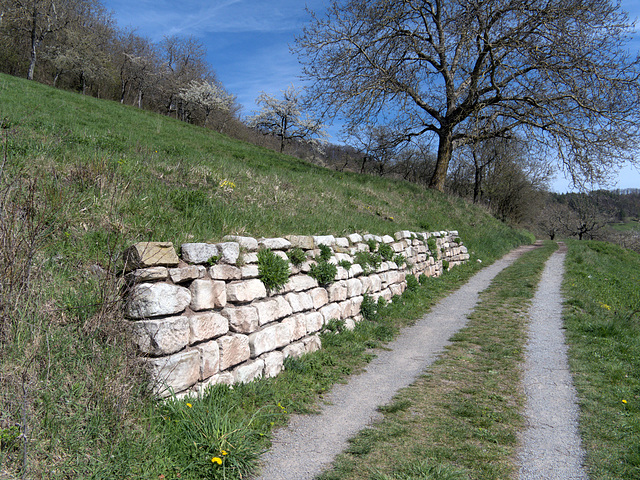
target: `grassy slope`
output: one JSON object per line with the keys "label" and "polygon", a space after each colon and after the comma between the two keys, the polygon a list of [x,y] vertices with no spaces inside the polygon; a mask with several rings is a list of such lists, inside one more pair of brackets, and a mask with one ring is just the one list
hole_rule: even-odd
{"label": "grassy slope", "polygon": [[[3,243],[2,275],[13,274],[18,285],[27,278],[11,267],[9,259],[24,258],[33,253],[32,290],[11,296],[3,290],[2,306],[19,301],[20,309],[5,311],[0,378],[0,411],[8,426],[0,453],[1,475],[15,473],[24,462],[32,479],[99,475],[123,478],[138,471],[157,479],[155,456],[167,451],[150,449],[158,432],[144,418],[158,418],[151,403],[135,386],[140,384],[135,367],[122,359],[134,355],[122,334],[124,326],[116,305],[105,301],[117,298],[117,278],[94,274],[96,264],[110,272],[121,248],[138,240],[198,241],[217,240],[226,234],[237,233],[258,236],[366,232],[384,234],[403,229],[420,230],[457,229],[474,256],[488,262],[530,238],[498,222],[481,209],[404,182],[331,171],[161,116],[0,75],[0,119],[4,119],[1,150],[7,155],[0,194],[4,210],[13,208],[13,224],[3,217],[3,239],[30,235],[24,225],[32,226],[37,243]],[[22,444],[11,435],[28,425],[27,455],[23,457]]]}

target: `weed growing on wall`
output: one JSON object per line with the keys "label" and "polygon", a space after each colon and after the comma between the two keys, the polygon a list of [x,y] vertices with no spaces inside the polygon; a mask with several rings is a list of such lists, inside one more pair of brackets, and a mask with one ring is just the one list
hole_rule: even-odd
{"label": "weed growing on wall", "polygon": [[288,261],[278,256],[271,249],[263,249],[258,252],[258,262],[259,278],[270,292],[276,292],[282,289],[289,279],[290,270]]}
{"label": "weed growing on wall", "polygon": [[290,261],[294,266],[298,266],[302,264],[306,259],[306,253],[302,249],[298,247],[294,247],[287,252],[287,255]]}

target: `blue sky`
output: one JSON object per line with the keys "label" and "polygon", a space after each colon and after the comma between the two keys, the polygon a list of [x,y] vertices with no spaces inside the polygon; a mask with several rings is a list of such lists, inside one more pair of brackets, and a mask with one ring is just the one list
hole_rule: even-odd
{"label": "blue sky", "polygon": [[[329,0],[179,0],[103,0],[105,7],[113,13],[119,27],[134,27],[137,33],[158,43],[165,35],[192,35],[201,40],[208,50],[208,61],[224,86],[237,97],[238,102],[244,107],[243,114],[247,115],[256,108],[254,102],[261,91],[277,95],[291,84],[300,85],[300,66],[295,56],[290,53],[289,46],[294,43],[294,38],[309,21],[305,6],[316,12],[323,12]],[[629,166],[621,170],[617,178],[608,188],[640,188],[640,171],[637,167]],[[622,0],[623,9],[630,13],[631,19],[640,18],[640,2],[636,0]],[[552,190],[564,192],[569,190],[569,182],[560,176],[552,185]],[[640,33],[633,41],[634,50],[640,50]],[[338,138],[333,137],[328,140],[338,142]]]}

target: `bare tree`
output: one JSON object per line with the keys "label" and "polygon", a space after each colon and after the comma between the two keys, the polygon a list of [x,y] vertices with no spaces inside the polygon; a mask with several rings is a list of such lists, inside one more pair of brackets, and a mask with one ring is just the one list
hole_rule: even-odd
{"label": "bare tree", "polygon": [[302,91],[292,85],[282,92],[282,100],[263,92],[259,96],[256,103],[263,108],[248,119],[248,124],[267,134],[277,136],[280,140],[280,152],[284,151],[285,144],[295,139],[310,139],[314,137],[325,137],[324,126],[320,121],[313,118],[307,113],[302,111]]}
{"label": "bare tree", "polygon": [[[343,116],[349,124],[375,123],[381,116],[406,138],[425,136],[434,137],[438,144],[436,168],[430,181],[430,187],[443,191],[453,150],[472,140],[483,140],[518,130],[541,149],[554,149],[562,165],[577,183],[582,179],[600,180],[630,157],[627,150],[636,144],[640,119],[639,57],[630,57],[625,47],[632,25],[618,3],[607,0],[375,0],[367,3],[357,0],[333,0],[324,18],[312,14],[311,23],[297,39],[295,50],[304,66],[304,72],[314,82],[309,90],[311,99],[330,117]],[[474,128],[479,120],[482,129]]]}

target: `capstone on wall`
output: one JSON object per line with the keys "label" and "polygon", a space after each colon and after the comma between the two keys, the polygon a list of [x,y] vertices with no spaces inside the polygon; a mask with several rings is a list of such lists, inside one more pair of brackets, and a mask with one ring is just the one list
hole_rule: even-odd
{"label": "capstone on wall", "polygon": [[[450,268],[468,260],[469,256],[456,231],[420,233],[400,231],[392,237],[354,234],[338,238],[331,236],[289,236],[281,238],[224,237],[222,244],[185,243],[179,257],[172,244],[167,242],[140,242],[124,252],[128,285],[125,313],[131,323],[135,341],[151,372],[156,393],[160,396],[193,394],[212,384],[246,382],[261,377],[272,377],[282,371],[285,359],[290,356],[296,357],[321,348],[320,332],[331,319],[343,320],[349,329],[362,319],[360,309],[365,293],[375,300],[382,296],[388,301],[406,289],[406,275],[440,276],[444,265]],[[298,266],[290,265],[289,282],[279,292],[269,292],[260,279],[257,251],[265,247],[288,261],[286,252],[297,246],[305,251],[307,260]],[[395,253],[404,256],[406,263],[398,265],[392,261],[383,261],[375,271],[366,271],[354,261],[357,251],[369,251],[371,241],[390,245]],[[308,274],[320,253],[319,245],[329,246],[332,253],[329,263],[347,265],[343,260],[352,264],[349,269],[338,266],[335,281],[323,287]],[[435,252],[429,252],[428,238],[436,239]],[[212,258],[217,260],[215,264],[209,265]]]}

